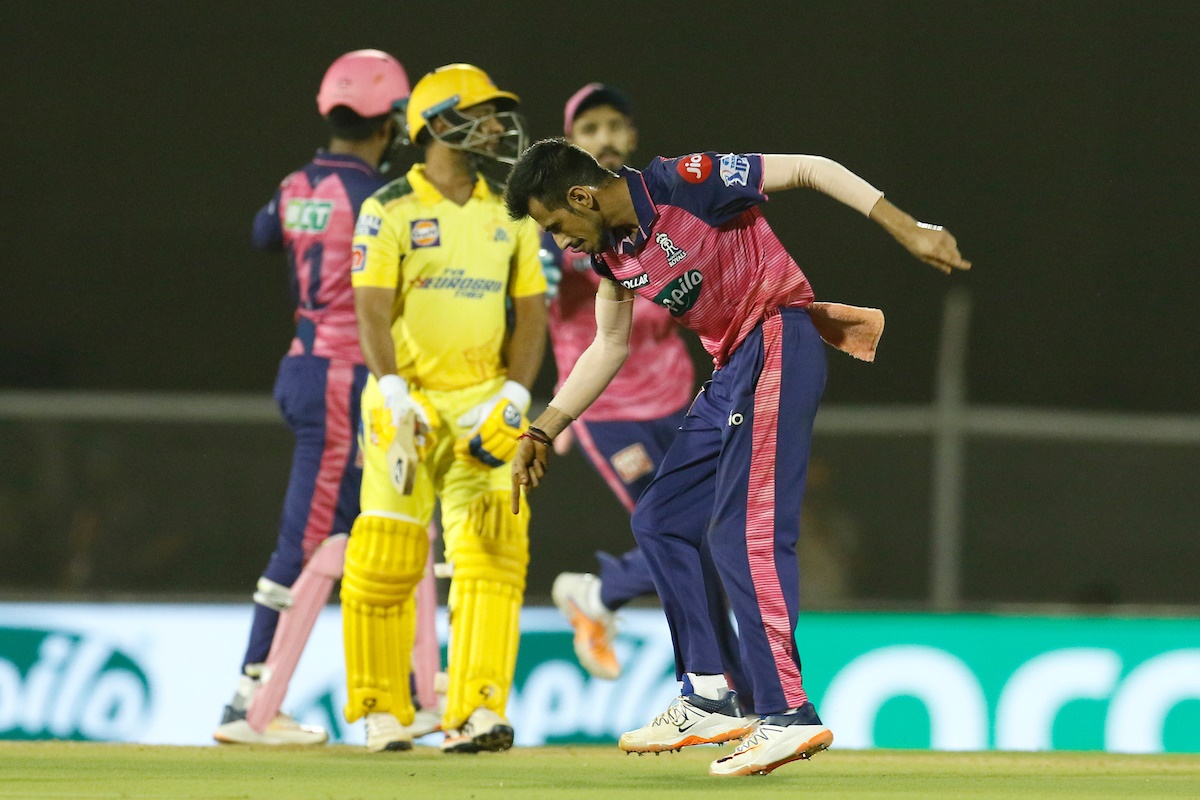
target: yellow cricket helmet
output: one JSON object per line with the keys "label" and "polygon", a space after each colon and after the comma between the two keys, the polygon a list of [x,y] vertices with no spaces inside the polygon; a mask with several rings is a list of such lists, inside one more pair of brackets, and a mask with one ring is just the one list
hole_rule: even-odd
{"label": "yellow cricket helmet", "polygon": [[[413,88],[406,112],[409,139],[416,145],[425,145],[431,136],[446,145],[511,164],[524,148],[525,138],[523,119],[513,111],[520,101],[517,95],[497,88],[486,72],[470,64],[457,63],[441,67],[421,78]],[[497,112],[483,117],[466,116],[461,111],[488,101],[494,104]],[[439,134],[429,124],[439,116],[449,123],[450,129]],[[489,124],[493,120],[503,126],[504,132],[500,133],[496,125]]]}

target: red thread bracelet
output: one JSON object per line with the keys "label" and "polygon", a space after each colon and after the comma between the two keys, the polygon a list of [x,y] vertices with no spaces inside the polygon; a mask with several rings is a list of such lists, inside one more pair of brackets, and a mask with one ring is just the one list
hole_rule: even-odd
{"label": "red thread bracelet", "polygon": [[545,432],[538,428],[531,426],[517,438],[522,439],[528,438],[547,446],[552,445],[552,439]]}

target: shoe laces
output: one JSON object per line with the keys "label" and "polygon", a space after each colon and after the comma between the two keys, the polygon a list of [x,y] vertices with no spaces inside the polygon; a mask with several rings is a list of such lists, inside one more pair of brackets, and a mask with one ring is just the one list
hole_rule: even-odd
{"label": "shoe laces", "polygon": [[686,711],[683,707],[684,701],[682,697],[676,697],[665,711],[659,714],[650,724],[652,726],[672,725],[678,727],[687,721],[687,716]]}
{"label": "shoe laces", "polygon": [[744,739],[734,751],[734,756],[743,753],[766,742],[770,738],[772,734],[783,730],[783,726],[769,725],[760,723],[752,734]]}

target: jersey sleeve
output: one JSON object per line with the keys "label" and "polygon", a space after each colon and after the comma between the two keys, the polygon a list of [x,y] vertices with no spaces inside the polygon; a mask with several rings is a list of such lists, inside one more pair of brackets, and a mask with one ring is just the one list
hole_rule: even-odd
{"label": "jersey sleeve", "polygon": [[351,258],[351,281],[353,287],[395,288],[399,285],[400,259],[407,246],[402,235],[403,231],[388,217],[379,201],[372,197],[365,200],[362,204],[355,228]]}
{"label": "jersey sleeve", "polygon": [[514,252],[508,293],[510,297],[517,298],[547,293],[547,284],[539,254],[540,246],[539,235],[535,224],[527,218],[516,225],[516,246]]}
{"label": "jersey sleeve", "polygon": [[282,227],[279,212],[281,192],[278,188],[271,200],[256,213],[252,228],[252,240],[254,247],[261,250],[272,252],[281,250],[283,245]]}
{"label": "jersey sleeve", "polygon": [[647,169],[648,177],[653,183],[652,192],[670,204],[687,210],[714,226],[720,225],[768,199],[763,190],[763,160],[761,154],[747,154],[702,152],[680,157],[658,159]]}

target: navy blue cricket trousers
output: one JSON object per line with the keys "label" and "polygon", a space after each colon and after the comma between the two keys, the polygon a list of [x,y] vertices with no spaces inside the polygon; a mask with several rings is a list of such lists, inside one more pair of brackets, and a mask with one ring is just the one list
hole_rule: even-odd
{"label": "navy blue cricket trousers", "polygon": [[806,703],[795,636],[799,597],[799,574],[796,545],[814,421],[826,378],[825,348],[805,309],[786,308],[768,316],[752,331],[699,395],[655,478],[639,500],[632,521],[635,538],[645,554],[672,631],[678,678],[686,672],[716,674],[722,672],[716,621],[723,587],[738,623],[743,668],[752,687],[755,711],[761,714],[777,713]]}
{"label": "navy blue cricket trousers", "polygon": [[[361,410],[360,397],[370,371],[365,366],[312,355],[295,355],[282,358],[273,393],[284,418],[295,435],[295,448],[276,547],[262,576],[282,585],[292,586],[315,549],[333,533],[349,532],[358,512],[362,471],[357,438]],[[278,621],[278,611],[256,604],[243,665],[261,663],[267,659]]]}

